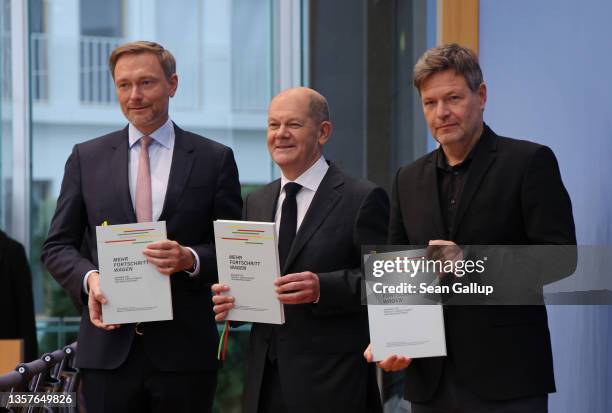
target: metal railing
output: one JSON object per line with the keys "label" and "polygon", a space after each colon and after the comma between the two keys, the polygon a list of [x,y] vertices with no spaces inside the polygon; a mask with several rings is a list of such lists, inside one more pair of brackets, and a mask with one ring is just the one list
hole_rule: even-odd
{"label": "metal railing", "polygon": [[[42,393],[56,393],[60,392],[71,393],[75,393],[78,382],[78,373],[73,364],[77,349],[77,343],[75,342],[63,348],[50,353],[42,354],[41,358],[28,363],[22,363],[17,366],[14,371],[0,376],[0,391],[5,395],[15,392]],[[33,411],[32,408],[25,407],[20,410],[9,410],[4,406],[0,406],[0,411]],[[59,409],[65,411],[77,411],[73,408]]]}
{"label": "metal railing", "polygon": [[108,59],[112,51],[123,42],[123,38],[109,37],[81,36],[79,42],[80,82],[80,101],[84,103],[103,104],[111,104],[117,101],[114,89],[114,84],[108,69]]}
{"label": "metal railing", "polygon": [[[49,336],[50,340],[46,341],[47,345],[51,345],[55,348],[58,348],[64,345],[67,341],[67,337],[69,334],[72,338],[79,331],[80,321],[80,317],[55,317],[37,316],[36,322],[37,334],[41,337]],[[40,339],[38,343],[42,343]],[[55,341],[53,339],[55,334]]]}
{"label": "metal railing", "polygon": [[[37,102],[48,100],[48,87],[49,83],[48,68],[48,58],[47,35],[43,33],[31,33],[30,46],[31,87],[32,99]],[[11,64],[12,60],[11,33],[4,31],[0,33],[0,62],[1,70],[0,74],[1,82],[0,87],[2,99],[8,100],[12,100],[12,69]]]}
{"label": "metal railing", "polygon": [[[109,105],[117,102],[113,80],[108,69],[108,59],[112,50],[123,42],[123,38],[113,37],[79,36],[79,99],[81,103],[88,104]],[[239,59],[232,66],[232,111],[237,112],[261,112],[266,110],[270,95],[270,75],[267,61],[265,56],[257,56],[249,59]],[[48,101],[50,84],[57,82],[49,77],[49,60],[48,35],[44,33],[32,33],[30,41],[31,55],[31,89],[32,97],[35,102]],[[0,91],[2,99],[9,101],[12,97],[11,44],[11,36],[9,31],[0,31]]]}

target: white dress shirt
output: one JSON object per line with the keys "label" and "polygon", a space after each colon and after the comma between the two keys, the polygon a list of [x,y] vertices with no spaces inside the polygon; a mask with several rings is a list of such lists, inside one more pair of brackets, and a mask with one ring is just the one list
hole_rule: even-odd
{"label": "white dress shirt", "polygon": [[[172,121],[168,118],[165,124],[149,135],[152,139],[148,149],[151,175],[152,205],[152,217],[153,221],[157,221],[161,215],[167,190],[172,161],[175,138],[175,133]],[[136,184],[141,147],[140,138],[146,136],[130,123],[128,127],[128,170],[129,190],[132,203],[135,209],[135,196]],[[197,276],[200,271],[200,262],[199,257],[193,249],[187,247],[191,252],[195,259],[195,268],[193,272],[185,271],[191,276]],[[85,275],[83,283],[85,292],[88,293],[87,282],[89,275],[94,271],[90,271]]]}
{"label": "white dress shirt", "polygon": [[297,233],[318,188],[329,168],[329,166],[322,155],[312,166],[293,181],[288,180],[281,171],[281,189],[277,203],[275,218],[277,237],[279,234],[282,210],[282,204],[286,196],[284,186],[290,182],[294,182],[303,186],[296,195],[297,211],[297,224],[296,233]]}

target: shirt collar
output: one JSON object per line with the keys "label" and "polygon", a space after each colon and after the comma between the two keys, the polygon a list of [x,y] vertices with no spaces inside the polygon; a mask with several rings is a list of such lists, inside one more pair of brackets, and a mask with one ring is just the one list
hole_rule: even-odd
{"label": "shirt collar", "polygon": [[289,182],[294,182],[299,184],[303,187],[315,192],[323,179],[329,167],[322,154],[317,161],[307,170],[303,173],[297,178],[295,180],[291,181],[285,177],[281,170],[281,188],[284,188],[285,184]]}
{"label": "shirt collar", "polygon": [[476,143],[462,162],[456,165],[452,166],[449,165],[441,145],[438,147],[436,157],[436,165],[439,169],[447,171],[451,171],[459,169],[468,168],[472,161],[477,147],[480,145],[483,140],[483,136],[486,130],[483,127],[483,131],[480,137]]}
{"label": "shirt collar", "polygon": [[[172,149],[174,143],[175,137],[175,133],[172,121],[169,117],[168,120],[159,128],[152,133],[148,135],[155,141],[161,145],[168,149]],[[129,145],[130,149],[142,136],[146,136],[142,132],[137,129],[134,125],[130,123],[128,127],[128,131]]]}
{"label": "shirt collar", "polygon": [[471,163],[473,157],[474,151],[474,147],[470,152],[466,158],[460,163],[453,166],[449,165],[445,155],[441,147],[438,150],[436,164],[437,168],[444,171],[449,172],[459,170],[467,169]]}

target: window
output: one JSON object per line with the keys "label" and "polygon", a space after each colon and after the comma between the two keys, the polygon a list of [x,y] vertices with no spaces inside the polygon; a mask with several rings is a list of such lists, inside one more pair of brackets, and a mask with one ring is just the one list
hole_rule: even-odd
{"label": "window", "polygon": [[[48,351],[58,347],[57,325],[68,338],[79,326],[70,319],[76,313],[68,297],[42,266],[38,258],[59,194],[65,163],[74,145],[124,127],[126,122],[116,101],[114,87],[107,65],[109,55],[115,47],[127,41],[144,39],[158,42],[172,52],[176,58],[179,84],[176,96],[170,101],[170,117],[181,127],[225,144],[234,149],[242,184],[245,191],[274,179],[272,164],[265,145],[266,110],[272,91],[274,76],[272,68],[273,45],[272,14],[273,0],[245,1],[182,0],[183,8],[167,1],[82,0],[75,2],[32,0],[40,5],[31,9],[31,35],[44,37],[47,88],[49,92],[43,105],[35,102],[32,107],[32,146],[31,211],[23,211],[30,215],[31,261],[39,331],[43,337],[40,343],[40,351]],[[241,338],[235,336],[234,355],[230,356],[230,362],[239,364],[219,380],[219,399],[224,411],[237,406],[240,390],[235,387],[242,381],[235,376],[243,373],[241,348],[246,347],[247,334],[241,334]],[[38,69],[32,65],[32,75]]]}
{"label": "window", "polygon": [[123,42],[123,9],[122,0],[111,0],[103,2],[92,0],[80,0],[80,35],[79,55],[80,65],[80,100],[85,103],[106,104],[116,103],[113,80],[108,70],[107,60],[113,49]]}
{"label": "window", "polygon": [[[260,7],[268,1],[254,2],[250,0],[233,0],[232,7],[231,43],[232,47],[232,107],[235,112],[249,112],[266,111],[271,92],[271,62],[270,49],[264,45],[270,40],[271,20],[270,7]],[[259,24],[248,24],[251,20]]]}
{"label": "window", "polygon": [[0,90],[2,99],[6,101],[12,98],[12,92],[11,59],[11,24],[10,20],[11,14],[10,0],[0,0],[0,82]]}
{"label": "window", "polygon": [[10,225],[10,219],[12,212],[12,170],[13,166],[12,157],[12,94],[11,51],[10,21],[11,9],[10,0],[0,0],[0,227],[6,232],[10,234],[11,230]]}
{"label": "window", "polygon": [[48,54],[46,28],[46,0],[30,0],[29,18],[30,30],[31,53],[30,54],[32,75],[31,90],[33,101],[46,101],[48,97]]}

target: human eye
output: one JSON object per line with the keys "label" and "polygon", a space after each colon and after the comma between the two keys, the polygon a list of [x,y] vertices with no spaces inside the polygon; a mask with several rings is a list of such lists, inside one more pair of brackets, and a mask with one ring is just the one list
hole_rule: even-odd
{"label": "human eye", "polygon": [[268,128],[271,129],[277,129],[279,128],[279,124],[276,122],[269,122],[268,124]]}
{"label": "human eye", "polygon": [[424,100],[423,102],[423,106],[426,108],[430,108],[434,106],[435,102],[432,100]]}

